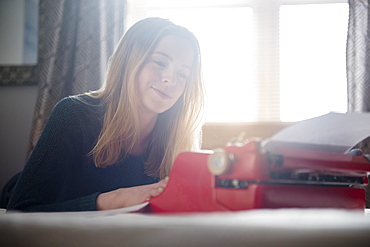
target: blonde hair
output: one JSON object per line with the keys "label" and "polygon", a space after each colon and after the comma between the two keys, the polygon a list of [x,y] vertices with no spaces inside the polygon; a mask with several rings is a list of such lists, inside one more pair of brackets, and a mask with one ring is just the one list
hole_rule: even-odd
{"label": "blonde hair", "polygon": [[191,72],[182,95],[170,109],[158,115],[157,121],[150,135],[150,141],[148,149],[148,156],[145,162],[145,173],[150,176],[163,178],[169,174],[176,156],[181,152],[188,151],[197,151],[200,147],[200,132],[204,101],[204,88],[201,75],[201,62],[199,46],[197,39],[190,31],[167,20],[159,18],[148,18],[138,22],[129,29],[126,34],[122,37],[111,58],[104,86],[97,91],[89,93],[90,97],[101,99],[101,103],[105,108],[104,123],[96,144],[91,153],[97,167],[104,167],[114,164],[121,159],[125,159],[139,138],[139,125],[135,84],[136,77],[144,62],[153,51],[160,40],[167,35],[175,35],[191,44],[194,51],[194,59]]}

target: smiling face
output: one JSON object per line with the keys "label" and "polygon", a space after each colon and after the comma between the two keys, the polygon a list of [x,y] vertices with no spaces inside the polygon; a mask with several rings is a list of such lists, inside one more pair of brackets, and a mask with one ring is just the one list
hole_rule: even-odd
{"label": "smiling face", "polygon": [[136,78],[136,90],[138,98],[138,102],[139,114],[145,114],[155,116],[171,108],[181,96],[185,88],[187,80],[190,75],[194,57],[194,53],[190,44],[174,35],[168,35],[159,41],[152,54],[148,56],[141,69],[140,69]]}

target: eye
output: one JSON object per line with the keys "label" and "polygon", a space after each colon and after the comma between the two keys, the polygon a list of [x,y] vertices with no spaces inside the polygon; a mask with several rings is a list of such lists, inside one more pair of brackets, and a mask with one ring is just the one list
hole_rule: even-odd
{"label": "eye", "polygon": [[182,73],[177,73],[179,77],[180,75],[181,78],[186,80],[188,77],[186,74]]}
{"label": "eye", "polygon": [[154,63],[159,66],[161,67],[165,67],[165,64],[164,63],[160,61],[155,61],[154,59]]}

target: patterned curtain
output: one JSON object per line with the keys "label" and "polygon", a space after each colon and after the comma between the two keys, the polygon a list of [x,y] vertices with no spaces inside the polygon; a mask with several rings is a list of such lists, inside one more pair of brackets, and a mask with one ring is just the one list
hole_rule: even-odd
{"label": "patterned curtain", "polygon": [[370,111],[370,35],[370,19],[369,0],[349,0],[349,19],[347,43],[347,69],[348,91],[348,110],[352,112],[366,112]]}
{"label": "patterned curtain", "polygon": [[[347,44],[347,71],[348,93],[348,111],[353,112],[370,112],[370,0],[349,0],[349,18]],[[370,154],[370,138],[367,138],[356,146],[362,149],[364,154]],[[366,207],[370,209],[370,184],[366,189]]]}
{"label": "patterned curtain", "polygon": [[103,82],[108,60],[123,33],[124,26],[125,0],[40,0],[39,15],[40,28],[39,33],[38,82],[38,93],[32,126],[27,157],[28,158],[34,147],[55,104],[64,97],[98,89]]}

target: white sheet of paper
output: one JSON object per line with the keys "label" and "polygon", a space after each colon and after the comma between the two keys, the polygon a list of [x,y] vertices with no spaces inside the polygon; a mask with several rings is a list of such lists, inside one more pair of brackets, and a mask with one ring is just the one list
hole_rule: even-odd
{"label": "white sheet of paper", "polygon": [[352,149],[356,145],[363,140],[370,136],[370,113],[334,113],[332,112],[325,115],[318,117],[302,121],[284,129],[262,143],[266,147],[268,147],[270,142],[273,143],[285,143],[298,144],[300,148],[311,148],[315,146],[319,147],[318,149],[329,152],[336,152],[345,153]]}
{"label": "white sheet of paper", "polygon": [[[128,207],[117,209],[110,210],[94,211],[71,212],[67,212],[59,213],[65,216],[68,215],[74,215],[80,217],[92,218],[106,216],[111,216],[136,212],[142,209],[147,206],[150,202],[144,202],[144,203]],[[59,214],[57,213],[52,213],[55,214]],[[36,214],[38,213],[33,213]]]}
{"label": "white sheet of paper", "polygon": [[117,209],[111,210],[99,211],[95,211],[100,215],[115,215],[129,213],[136,212],[142,209],[148,205],[150,203],[148,202],[144,202],[144,203],[136,205],[129,207]]}

